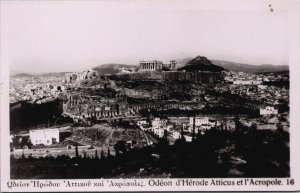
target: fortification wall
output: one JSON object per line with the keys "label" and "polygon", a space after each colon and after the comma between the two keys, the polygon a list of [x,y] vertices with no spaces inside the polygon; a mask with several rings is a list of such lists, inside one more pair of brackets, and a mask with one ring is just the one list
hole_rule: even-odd
{"label": "fortification wall", "polygon": [[168,81],[185,81],[201,83],[213,83],[219,80],[221,80],[222,76],[220,72],[191,72],[173,71],[169,71],[165,72],[162,72],[163,78],[163,80]]}

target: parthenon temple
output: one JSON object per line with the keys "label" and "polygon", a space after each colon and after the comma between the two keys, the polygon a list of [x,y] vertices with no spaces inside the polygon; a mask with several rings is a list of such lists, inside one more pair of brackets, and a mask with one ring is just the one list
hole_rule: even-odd
{"label": "parthenon temple", "polygon": [[163,68],[165,68],[171,70],[175,70],[176,68],[176,62],[173,60],[170,61],[170,63],[164,64],[163,62],[155,60],[150,61],[146,61],[142,60],[144,61],[140,61],[140,71],[150,71],[163,70]]}

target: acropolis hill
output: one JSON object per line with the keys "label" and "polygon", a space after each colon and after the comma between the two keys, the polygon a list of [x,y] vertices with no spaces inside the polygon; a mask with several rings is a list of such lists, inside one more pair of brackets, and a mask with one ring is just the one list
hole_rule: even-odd
{"label": "acropolis hill", "polygon": [[[189,61],[184,67],[178,68],[175,60],[172,60],[168,63],[164,63],[160,61],[155,60],[147,61],[140,61],[139,67],[133,67],[131,66],[127,67],[123,65],[121,67],[117,73],[110,74],[106,74],[107,77],[114,78],[132,80],[153,80],[176,81],[184,81],[202,83],[213,83],[222,80],[223,72],[227,70],[222,67],[215,65],[205,57],[201,56],[197,56],[197,57]],[[99,69],[98,73],[101,73],[101,69]],[[74,76],[73,80],[77,78]],[[114,69],[115,72],[115,66]]]}

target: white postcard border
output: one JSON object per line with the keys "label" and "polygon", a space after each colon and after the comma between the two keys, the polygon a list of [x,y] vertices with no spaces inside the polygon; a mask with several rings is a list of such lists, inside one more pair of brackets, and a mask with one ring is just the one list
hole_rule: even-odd
{"label": "white postcard border", "polygon": [[[1,115],[0,119],[1,135],[1,191],[28,192],[34,192],[49,191],[53,192],[62,191],[293,191],[300,190],[300,124],[299,120],[300,112],[300,75],[299,77],[300,68],[300,1],[263,1],[259,0],[239,2],[234,0],[224,1],[213,1],[166,1],[162,3],[162,8],[167,8],[169,3],[173,3],[179,6],[183,4],[189,5],[184,8],[195,8],[195,6],[200,4],[201,9],[244,9],[248,10],[265,9],[270,4],[277,4],[280,8],[289,12],[289,50],[290,72],[290,117],[291,123],[290,132],[291,178],[258,178],[252,179],[260,181],[278,180],[285,184],[290,180],[294,179],[294,185],[250,185],[206,186],[202,185],[194,186],[176,186],[176,182],[181,179],[96,179],[74,180],[10,180],[10,166],[9,159],[10,155],[9,148],[9,93],[9,61],[2,57],[5,51],[1,49],[0,60],[1,58],[1,66],[0,70],[1,77],[0,82],[2,83],[0,93]],[[216,178],[211,179],[207,178],[202,179],[190,179],[193,181],[208,181],[210,184],[213,180],[234,181],[236,185],[240,181],[246,181],[252,178],[224,178],[220,179]],[[65,185],[68,181],[72,183],[99,183],[103,181],[105,186],[97,187],[93,185],[89,186],[69,187]],[[60,187],[33,187],[34,181],[42,183],[48,182],[53,184],[60,183]],[[124,180],[128,183],[141,183],[145,186],[108,186],[111,182],[115,183],[119,182],[124,184]],[[128,6],[132,8],[148,8],[139,3],[137,6],[135,1],[126,1]],[[173,186],[161,186],[157,185],[151,186],[152,180],[159,181],[163,183],[172,182]],[[19,183],[25,185],[21,187],[12,187],[14,183]],[[84,1],[78,1],[75,3],[84,3]],[[149,1],[143,1],[145,4],[149,4]],[[30,184],[28,188],[26,182]],[[158,1],[153,2],[158,3]]]}

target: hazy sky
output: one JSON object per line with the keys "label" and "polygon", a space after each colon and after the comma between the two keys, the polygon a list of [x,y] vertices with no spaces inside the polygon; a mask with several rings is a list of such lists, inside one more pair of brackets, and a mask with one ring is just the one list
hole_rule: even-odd
{"label": "hazy sky", "polygon": [[288,14],[283,10],[274,7],[274,12],[269,11],[268,3],[265,1],[248,9],[240,9],[241,6],[232,6],[227,9],[218,8],[212,4],[206,4],[202,1],[106,1],[1,1],[1,34],[2,62],[8,63],[12,72],[39,72],[62,71],[81,71],[100,64],[109,63],[117,63],[138,64],[139,60],[155,59],[165,61],[201,55],[209,58],[253,64],[265,64],[288,65]]}

